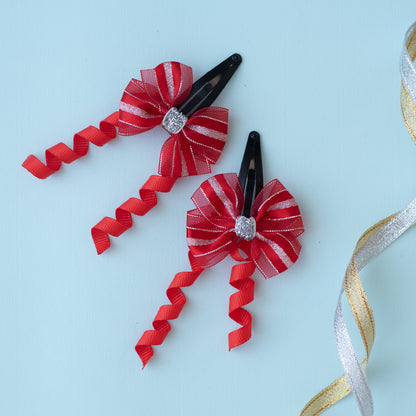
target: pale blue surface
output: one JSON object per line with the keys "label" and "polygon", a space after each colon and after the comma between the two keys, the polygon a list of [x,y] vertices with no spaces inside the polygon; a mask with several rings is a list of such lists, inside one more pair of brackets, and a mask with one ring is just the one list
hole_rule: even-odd
{"label": "pale blue surface", "polygon": [[[357,238],[369,225],[406,205],[416,194],[416,150],[403,124],[399,106],[399,57],[405,30],[416,18],[415,1],[204,1],[101,1],[64,1],[3,1],[1,9],[1,116],[2,136],[0,154],[2,186],[1,225],[2,281],[0,299],[1,332],[0,363],[1,416],[145,415],[150,416],[231,415],[298,415],[309,398],[341,373],[332,332],[333,313],[343,274]],[[237,171],[248,132],[257,128],[262,134],[266,180],[278,177],[298,199],[305,220],[304,249],[296,266],[281,277],[266,281],[257,275],[256,300],[248,308],[254,315],[253,340],[230,353],[227,349],[227,333],[237,326],[227,317],[231,261],[226,261],[207,272],[186,292],[189,302],[171,334],[143,372],[133,348],[141,333],[149,328],[158,306],[166,301],[165,290],[175,272],[188,269],[185,236],[185,212],[192,207],[189,197],[204,178],[196,177],[180,181],[169,195],[160,197],[160,205],[122,237],[112,240],[112,249],[98,257],[89,235],[91,226],[133,194],[156,169],[160,147],[166,134],[159,129],[141,136],[118,139],[99,149],[92,145],[88,156],[41,182],[19,166],[30,152],[43,157],[43,150],[61,140],[69,144],[73,133],[115,111],[124,86],[140,70],[170,59],[190,64],[197,78],[234,51],[242,53],[244,63],[216,103],[231,108],[230,139],[214,172]],[[414,313],[416,230],[405,235],[361,274],[375,312],[377,336],[369,371],[377,415],[414,414],[415,335],[413,329]],[[353,399],[349,398],[326,413],[330,415],[359,414]]]}

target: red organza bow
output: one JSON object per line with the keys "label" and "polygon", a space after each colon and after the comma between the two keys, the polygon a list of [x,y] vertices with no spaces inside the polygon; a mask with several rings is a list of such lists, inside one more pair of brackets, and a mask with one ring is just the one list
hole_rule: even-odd
{"label": "red organza bow", "polygon": [[[58,143],[45,151],[46,164],[31,154],[23,163],[23,167],[39,179],[44,179],[58,171],[63,163],[71,163],[87,154],[90,142],[97,146],[102,146],[117,137],[117,127],[119,135],[126,136],[139,134],[161,124],[169,131],[172,131],[169,124],[164,124],[165,116],[189,96],[192,86],[192,68],[177,62],[165,62],[152,69],[141,71],[142,80],[132,79],[126,88],[121,100],[120,109],[101,121],[99,128],[90,126],[74,135],[72,149],[64,143]],[[158,175],[151,175],[139,191],[140,198],[131,197],[115,210],[115,218],[105,217],[90,230],[98,255],[110,247],[110,236],[118,237],[133,226],[132,215],[143,216],[157,205],[157,193],[166,193],[170,191],[179,177],[210,173],[212,164],[216,163],[224,147],[228,130],[228,110],[220,107],[205,107],[195,112],[188,119],[176,111],[172,120],[173,125],[180,128],[165,141],[160,154]]]}
{"label": "red organza bow", "polygon": [[192,255],[201,268],[211,267],[236,250],[241,249],[256,266],[266,279],[284,271],[294,264],[298,258],[301,246],[297,238],[304,230],[299,208],[295,200],[282,184],[276,179],[266,184],[255,200],[252,208],[256,231],[253,239],[249,241],[239,238],[235,232],[236,220],[241,214],[244,202],[244,194],[236,174],[230,173],[215,176],[204,182],[194,194],[192,199],[197,208],[188,212],[187,221],[187,241]]}
{"label": "red organza bow", "polygon": [[[187,240],[189,248],[189,258],[192,271],[177,273],[167,291],[167,296],[171,303],[160,308],[153,322],[154,330],[145,331],[136,346],[136,350],[145,366],[153,354],[152,345],[161,345],[171,328],[168,321],[177,318],[186,302],[186,298],[181,289],[192,285],[204,269],[215,265],[229,254],[240,263],[232,267],[230,284],[239,291],[231,295],[229,305],[229,317],[242,326],[228,335],[229,350],[250,340],[252,319],[249,312],[242,308],[254,299],[254,281],[250,278],[257,268],[267,279],[286,270],[295,263],[299,256],[301,246],[297,238],[304,230],[303,223],[298,205],[293,197],[277,179],[266,184],[255,200],[252,209],[252,220],[240,217],[244,202],[244,194],[237,175],[232,173],[215,176],[202,183],[192,198],[196,208],[187,213]],[[251,223],[249,230],[240,227],[236,224],[242,218],[244,224]],[[251,233],[250,240],[240,237],[246,232]]]}
{"label": "red organza bow", "polygon": [[[131,198],[116,209],[115,218],[105,217],[92,228],[91,232],[98,255],[110,247],[109,235],[118,237],[133,225],[132,215],[143,216],[157,204],[156,192],[170,192],[178,177],[210,173],[212,164],[216,163],[224,147],[228,130],[228,109],[216,107],[206,107],[197,111],[183,123],[183,127],[179,131],[168,138],[162,148],[159,161],[159,172],[160,176],[152,175],[139,192],[141,198]],[[167,62],[159,65],[154,69],[145,70],[141,71],[142,80],[132,79],[126,88],[121,100],[119,114],[119,135],[134,135],[149,130],[163,122],[167,113],[187,98],[192,88],[192,68],[177,62]],[[179,119],[184,116],[179,115]]]}
{"label": "red organza bow", "polygon": [[[132,79],[126,88],[120,103],[119,118],[119,134],[125,136],[138,134],[151,129],[160,124],[169,110],[178,105],[186,99],[191,91],[193,79],[192,70],[189,66],[176,62],[167,62],[159,65],[154,69],[140,71],[142,80]],[[216,107],[205,107],[195,112],[186,122],[179,132],[170,136],[164,144],[161,151],[159,165],[159,175],[170,177],[177,177],[210,173],[210,164],[215,164],[221,153],[226,140],[228,124],[228,109]]]}

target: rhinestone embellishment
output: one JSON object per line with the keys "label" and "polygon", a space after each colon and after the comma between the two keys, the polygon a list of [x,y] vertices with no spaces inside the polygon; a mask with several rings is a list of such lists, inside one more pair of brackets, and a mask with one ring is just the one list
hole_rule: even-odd
{"label": "rhinestone embellishment", "polygon": [[171,134],[176,134],[180,132],[185,125],[188,119],[184,114],[180,112],[175,107],[171,107],[165,115],[162,122],[162,126]]}
{"label": "rhinestone embellishment", "polygon": [[238,216],[236,219],[235,228],[235,232],[237,236],[244,239],[249,241],[254,239],[256,232],[256,223],[254,218],[252,217],[248,218],[244,216]]}

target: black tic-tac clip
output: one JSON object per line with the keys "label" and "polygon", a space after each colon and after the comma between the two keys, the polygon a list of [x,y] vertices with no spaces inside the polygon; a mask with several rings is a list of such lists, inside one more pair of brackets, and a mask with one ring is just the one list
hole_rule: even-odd
{"label": "black tic-tac clip", "polygon": [[239,180],[244,192],[244,204],[243,211],[241,215],[250,218],[252,215],[251,210],[254,200],[263,187],[263,173],[260,140],[260,134],[253,130],[249,135],[246,146],[239,174]]}
{"label": "black tic-tac clip", "polygon": [[177,106],[177,110],[189,118],[193,113],[202,108],[210,106],[218,96],[224,88],[243,60],[240,54],[235,53],[207,73],[193,84],[191,91],[188,97],[184,102]]}

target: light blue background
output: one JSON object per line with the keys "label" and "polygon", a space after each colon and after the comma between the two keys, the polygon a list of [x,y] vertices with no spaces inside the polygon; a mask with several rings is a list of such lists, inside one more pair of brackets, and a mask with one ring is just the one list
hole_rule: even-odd
{"label": "light blue background", "polygon": [[[3,1],[1,7],[1,214],[1,281],[0,414],[7,416],[126,415],[297,415],[313,395],[342,373],[332,334],[333,314],[344,271],[357,238],[368,226],[406,205],[416,194],[416,149],[403,125],[399,105],[399,58],[405,29],[416,19],[415,1],[217,1],[21,1]],[[226,334],[237,326],[227,317],[231,261],[225,261],[203,274],[194,286],[185,290],[189,301],[173,330],[144,372],[133,347],[144,330],[148,329],[159,306],[166,301],[165,290],[176,272],[188,269],[185,235],[185,211],[193,207],[189,197],[206,176],[180,180],[170,194],[161,196],[159,205],[144,218],[135,218],[134,228],[113,242],[111,250],[97,257],[89,228],[137,191],[151,173],[156,173],[159,151],[166,134],[160,129],[136,137],[119,138],[99,149],[92,145],[87,156],[42,182],[19,166],[30,152],[43,158],[43,150],[59,141],[72,144],[72,134],[114,112],[126,83],[141,70],[167,60],[178,60],[191,65],[197,78],[236,50],[245,61],[215,104],[231,108],[230,139],[213,173],[238,171],[248,131],[255,129],[261,132],[266,180],[278,177],[298,199],[306,225],[300,262],[282,276],[266,281],[257,275],[256,300],[247,308],[254,316],[253,338],[245,345],[228,353]],[[377,415],[415,414],[414,385],[416,338],[414,334],[415,248],[416,233],[413,229],[363,271],[362,278],[375,312],[377,336],[368,374],[373,391]],[[352,397],[328,411],[327,415],[359,414]],[[350,320],[357,346],[360,341]]]}

